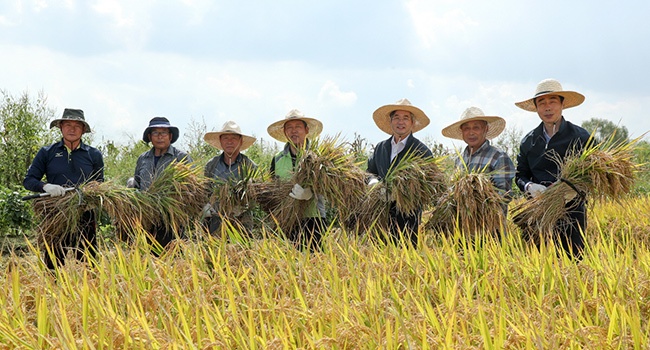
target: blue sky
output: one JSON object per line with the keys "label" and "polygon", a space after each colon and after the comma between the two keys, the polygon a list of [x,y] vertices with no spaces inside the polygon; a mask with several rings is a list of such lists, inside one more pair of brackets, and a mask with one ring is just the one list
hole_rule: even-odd
{"label": "blue sky", "polygon": [[42,89],[58,116],[67,107],[83,109],[95,133],[94,140],[126,142],[139,136],[153,116],[166,116],[184,132],[192,120],[205,122],[209,129],[219,129],[226,120],[236,120],[245,132],[269,141],[265,128],[295,108],[324,122],[324,134],[341,134],[350,140],[356,132],[373,144],[388,137],[373,124],[372,111],[405,97],[428,114],[431,124],[415,136],[435,140],[448,146],[461,145],[443,137],[440,130],[458,119],[465,108],[477,105],[489,115],[504,116],[510,128],[527,132],[539,123],[538,115],[518,109],[513,103],[531,97],[538,82],[546,78],[557,78],[567,90],[582,92],[586,97],[584,105],[564,111],[565,118],[578,124],[593,117],[608,119],[627,127],[633,137],[650,130],[650,119],[644,113],[650,102],[650,46],[649,3],[643,0],[612,3],[600,1],[465,1],[461,0],[353,1],[330,1],[84,0],[7,0],[0,2],[0,88],[17,95],[27,90],[33,97]]}

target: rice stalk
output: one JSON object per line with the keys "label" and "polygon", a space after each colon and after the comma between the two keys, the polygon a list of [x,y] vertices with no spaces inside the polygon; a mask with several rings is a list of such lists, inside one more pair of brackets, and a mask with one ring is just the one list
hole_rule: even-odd
{"label": "rice stalk", "polygon": [[225,217],[234,217],[252,209],[256,204],[257,196],[256,192],[256,187],[251,185],[254,183],[262,183],[268,180],[268,175],[258,169],[247,164],[244,164],[239,170],[239,177],[230,177],[226,179],[211,179],[213,183],[212,193],[210,197],[210,203],[217,208],[219,213]]}

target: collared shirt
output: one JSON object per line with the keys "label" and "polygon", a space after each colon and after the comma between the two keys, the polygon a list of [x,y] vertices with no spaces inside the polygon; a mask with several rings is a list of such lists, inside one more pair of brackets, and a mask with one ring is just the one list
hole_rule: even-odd
{"label": "collared shirt", "polygon": [[510,191],[512,187],[512,180],[515,175],[515,168],[514,164],[508,155],[504,152],[499,150],[490,144],[490,140],[486,140],[473,154],[470,154],[470,148],[468,145],[464,150],[462,154],[462,158],[456,158],[455,163],[457,169],[462,169],[466,166],[469,171],[490,173],[491,179],[495,186],[500,190],[504,192]]}
{"label": "collared shirt", "polygon": [[36,192],[43,192],[43,186],[45,183],[41,181],[45,175],[48,183],[66,186],[74,186],[91,180],[104,181],[104,167],[103,156],[99,150],[82,142],[78,147],[71,151],[67,148],[62,140],[51,145],[43,147],[39,150],[32,162],[24,179],[23,184],[26,189]]}
{"label": "collared shirt", "polygon": [[248,166],[250,170],[256,169],[257,165],[244,154],[239,153],[234,162],[230,165],[226,164],[224,157],[224,152],[221,152],[221,154],[212,158],[206,165],[204,169],[204,175],[211,178],[225,180],[229,178],[240,178],[240,172],[243,166]]}
{"label": "collared shirt", "polygon": [[391,156],[390,160],[392,161],[405,147],[408,139],[410,136],[410,134],[403,139],[398,142],[395,142],[395,137],[391,137]]}
{"label": "collared shirt", "polygon": [[186,153],[177,149],[171,145],[170,145],[166,152],[156,161],[155,153],[155,149],[153,148],[140,155],[137,161],[135,171],[134,173],[135,187],[142,190],[147,190],[151,185],[156,176],[161,172],[174,160],[181,162],[180,161],[192,162],[191,157]]}

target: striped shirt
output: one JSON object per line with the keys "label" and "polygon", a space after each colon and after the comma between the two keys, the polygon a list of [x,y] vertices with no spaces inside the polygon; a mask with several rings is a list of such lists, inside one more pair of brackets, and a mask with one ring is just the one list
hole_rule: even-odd
{"label": "striped shirt", "polygon": [[484,144],[479,147],[473,154],[470,154],[470,147],[467,145],[462,154],[462,159],[458,157],[455,160],[455,165],[457,169],[463,169],[466,167],[470,171],[491,173],[491,178],[493,183],[500,193],[508,193],[512,187],[512,180],[515,175],[515,168],[514,164],[507,154],[490,145],[490,141],[486,140]]}

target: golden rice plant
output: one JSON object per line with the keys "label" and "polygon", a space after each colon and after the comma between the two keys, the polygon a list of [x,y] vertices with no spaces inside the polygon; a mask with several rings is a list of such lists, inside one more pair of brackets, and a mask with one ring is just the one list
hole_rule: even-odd
{"label": "golden rice plant", "polygon": [[271,181],[259,183],[252,183],[251,187],[258,203],[261,209],[270,215],[272,220],[276,221],[278,227],[284,232],[290,232],[293,227],[301,220],[302,214],[307,207],[310,201],[296,200],[288,196],[294,184],[291,180],[272,179]]}
{"label": "golden rice plant", "polygon": [[470,171],[466,170],[454,172],[450,187],[439,197],[430,215],[426,228],[452,235],[457,231],[469,239],[473,239],[482,234],[494,234],[499,232],[504,224],[504,197],[499,192],[491,180],[491,175],[495,172]]}
{"label": "golden rice plant", "polygon": [[581,153],[571,153],[563,160],[558,157],[552,158],[558,165],[560,172],[558,181],[546,189],[541,195],[519,204],[513,209],[513,221],[520,227],[545,232],[551,232],[556,223],[567,216],[568,212],[589,198],[601,200],[607,198],[618,200],[630,192],[635,180],[635,173],[638,167],[633,160],[633,149],[640,138],[627,142],[615,142],[610,138],[596,145],[590,141]]}
{"label": "golden rice plant", "polygon": [[199,169],[183,162],[173,162],[156,177],[147,191],[141,191],[125,187],[110,180],[102,183],[92,182],[79,185],[77,189],[62,197],[44,197],[33,202],[35,212],[39,220],[38,230],[40,243],[58,244],[68,234],[77,234],[80,215],[85,211],[92,210],[98,213],[104,210],[115,223],[119,237],[124,238],[157,224],[162,224],[177,229],[190,223],[200,215],[203,204],[207,201],[208,196],[206,183],[207,179],[201,174]]}

